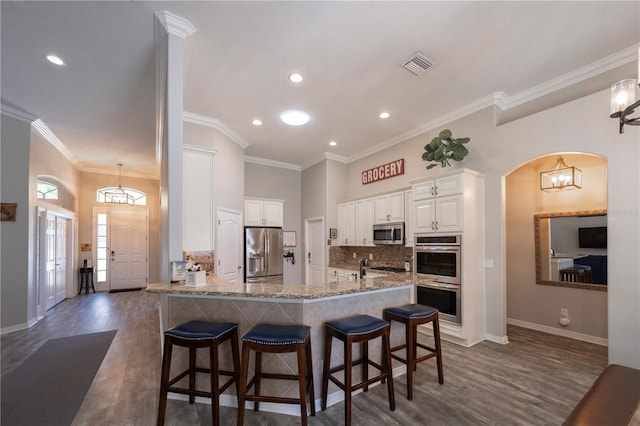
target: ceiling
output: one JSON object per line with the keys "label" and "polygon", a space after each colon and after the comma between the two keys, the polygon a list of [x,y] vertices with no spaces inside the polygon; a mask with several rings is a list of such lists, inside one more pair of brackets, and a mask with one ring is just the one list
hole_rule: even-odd
{"label": "ceiling", "polygon": [[[637,48],[640,37],[640,2],[268,2],[142,2],[16,2],[1,1],[1,99],[4,109],[24,111],[42,120],[67,150],[67,154],[80,170],[117,171],[116,163],[124,163],[123,174],[159,177],[156,155],[155,12],[168,11],[189,21],[197,30],[184,41],[184,111],[213,121],[242,144],[247,142],[246,155],[302,168],[330,153],[348,162],[442,124],[455,117],[492,104],[521,115],[603,89],[621,77],[636,78]],[[279,113],[290,108],[303,109],[312,116],[306,126],[290,127],[278,121]],[[401,66],[420,50],[434,65],[418,77]],[[53,52],[66,61],[64,66],[51,65],[44,57]],[[298,71],[305,79],[297,85],[288,81],[287,76]],[[384,110],[392,115],[384,121],[377,116]],[[264,122],[260,128],[250,124],[255,117]]]}

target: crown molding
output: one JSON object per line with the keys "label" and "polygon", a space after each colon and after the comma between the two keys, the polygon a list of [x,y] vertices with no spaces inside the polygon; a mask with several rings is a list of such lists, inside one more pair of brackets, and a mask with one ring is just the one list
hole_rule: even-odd
{"label": "crown molding", "polygon": [[[107,166],[92,164],[88,165],[84,164],[79,167],[80,172],[85,173],[105,175],[119,176],[120,174],[118,170],[114,170],[113,166]],[[136,171],[136,170],[132,168],[130,169],[126,169],[122,171],[121,175],[125,177],[139,178],[144,179],[159,180],[159,174],[150,174]]]}
{"label": "crown molding", "polygon": [[245,163],[249,163],[263,165],[265,166],[276,167],[296,171],[300,171],[303,169],[299,166],[294,164],[282,162],[277,161],[258,157],[249,156],[245,156]]}
{"label": "crown molding", "polygon": [[302,170],[306,169],[312,166],[325,160],[332,160],[340,162],[345,164],[349,164],[350,160],[346,157],[342,156],[332,153],[324,152],[323,154],[316,158],[302,165]]}
{"label": "crown molding", "polygon": [[68,149],[56,136],[41,119],[37,119],[31,123],[32,127],[46,140],[64,156],[77,168],[79,168],[77,160],[72,153]]}
{"label": "crown molding", "polygon": [[223,124],[220,120],[213,118],[185,111],[183,111],[183,121],[204,126],[213,128],[221,132],[231,140],[245,150],[250,144],[232,130]]}
{"label": "crown molding", "polygon": [[22,121],[26,123],[31,123],[39,118],[31,114],[21,110],[2,104],[0,104],[0,113],[3,115]]}
{"label": "crown molding", "polygon": [[196,28],[188,20],[170,12],[163,10],[155,13],[156,18],[162,25],[168,34],[175,35],[184,39],[196,32]]}
{"label": "crown molding", "polygon": [[509,109],[534,100],[578,83],[634,61],[638,60],[638,51],[640,44],[636,44],[616,53],[553,79],[531,88],[508,97],[509,101],[503,110]]}

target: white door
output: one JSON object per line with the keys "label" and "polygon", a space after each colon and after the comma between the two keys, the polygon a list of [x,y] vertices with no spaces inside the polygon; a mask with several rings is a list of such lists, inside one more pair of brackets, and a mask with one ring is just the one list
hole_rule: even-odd
{"label": "white door", "polygon": [[243,237],[242,214],[239,212],[219,209],[217,214],[218,218],[218,228],[217,232],[218,238],[216,255],[218,258],[216,270],[216,276],[230,282],[243,282],[244,278],[243,273]]}
{"label": "white door", "polygon": [[307,266],[306,271],[306,284],[317,284],[325,282],[325,273],[326,267],[325,263],[324,228],[324,223],[323,218],[315,219],[305,220],[306,226],[306,243],[305,241]]}
{"label": "white door", "polygon": [[67,274],[67,230],[66,232],[67,219],[60,217],[56,217],[56,245],[55,249],[56,265],[56,281],[55,286],[56,298],[55,303],[57,304],[66,298],[66,286],[67,282],[66,278]]}
{"label": "white door", "polygon": [[45,269],[46,309],[53,307],[56,303],[56,216],[52,214],[47,214],[46,221],[46,235],[43,248],[45,256]]}
{"label": "white door", "polygon": [[110,261],[110,290],[119,290],[146,287],[148,267],[147,252],[148,219],[146,210],[142,211],[137,211],[127,208],[110,210],[110,244],[109,249]]}

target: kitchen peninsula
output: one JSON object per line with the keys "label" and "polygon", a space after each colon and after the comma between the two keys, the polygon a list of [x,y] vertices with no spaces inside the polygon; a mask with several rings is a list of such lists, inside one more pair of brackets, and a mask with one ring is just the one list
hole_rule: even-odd
{"label": "kitchen peninsula", "polygon": [[[359,314],[381,317],[385,308],[410,303],[413,290],[412,278],[403,274],[398,276],[391,276],[352,281],[343,281],[311,285],[255,284],[239,284],[210,279],[206,285],[195,287],[180,284],[152,283],[147,286],[147,292],[161,293],[160,312],[160,332],[189,320],[235,322],[239,324],[239,337],[243,336],[250,328],[259,323],[280,324],[284,325],[303,324],[311,327],[312,353],[316,400],[316,407],[320,407],[323,357],[323,325],[327,321]],[[262,363],[272,372],[292,374],[296,363],[294,354],[275,354]],[[263,384],[263,392],[284,397],[297,397],[297,388],[289,383],[280,381],[268,381]],[[261,410],[298,415],[298,407],[284,404],[261,403]],[[180,371],[186,367],[187,355],[186,351],[173,354],[172,371]],[[401,323],[392,326],[391,339],[392,345],[400,344],[405,338]],[[344,399],[344,393],[330,382],[328,406]],[[236,400],[233,387],[219,398],[221,405],[236,406]],[[231,369],[229,352],[225,346],[221,355],[220,368]],[[340,345],[334,345],[332,355],[332,365],[341,364],[342,354]],[[379,361],[380,345],[378,341],[371,344],[369,351],[373,359]],[[397,365],[396,374],[405,372],[402,366]],[[197,362],[204,363],[207,357],[203,356]],[[354,346],[354,354],[359,354],[359,348]]]}

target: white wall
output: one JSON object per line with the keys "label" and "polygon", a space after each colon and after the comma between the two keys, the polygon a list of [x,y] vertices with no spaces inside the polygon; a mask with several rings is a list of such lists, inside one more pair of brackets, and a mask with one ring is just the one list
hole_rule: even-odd
{"label": "white wall", "polygon": [[[409,179],[427,175],[421,159],[424,145],[443,128],[450,128],[455,136],[472,138],[468,146],[471,154],[459,165],[479,171],[485,175],[486,258],[494,260],[494,268],[485,270],[487,322],[487,334],[499,338],[506,336],[506,272],[504,177],[522,164],[540,156],[560,151],[589,153],[608,158],[608,188],[609,254],[608,317],[609,361],[640,368],[640,261],[640,213],[640,179],[638,165],[640,161],[640,144],[639,129],[629,126],[624,134],[618,134],[616,122],[609,118],[609,92],[605,90],[495,128],[493,108],[488,108],[433,130],[358,161],[349,164],[347,172],[347,197],[357,197],[407,186]],[[405,158],[405,175],[363,187],[359,178],[362,171],[397,158]]]}
{"label": "white wall", "polygon": [[283,231],[296,231],[296,246],[294,250],[296,261],[295,265],[290,262],[284,262],[284,284],[297,284],[304,283],[304,278],[302,274],[304,262],[304,247],[302,246],[303,230],[301,219],[301,197],[302,173],[299,171],[251,163],[245,163],[245,172],[244,191],[245,197],[267,198],[284,200],[284,222]]}

